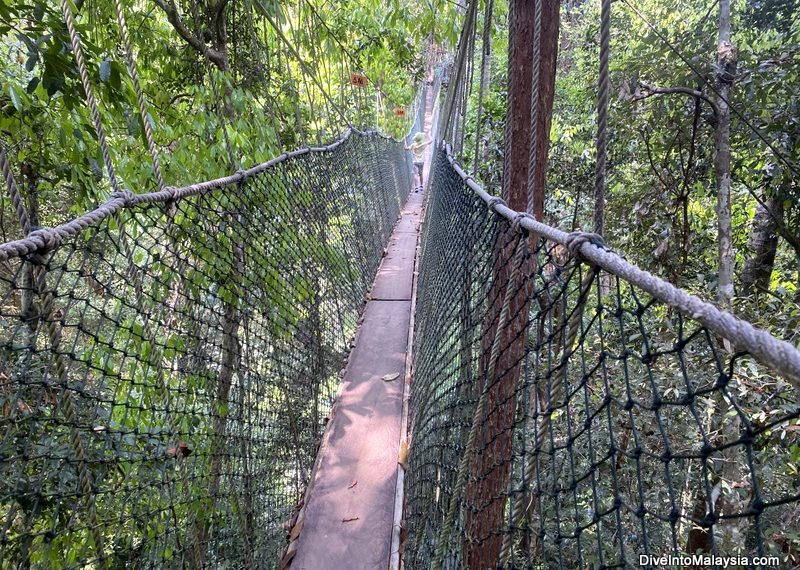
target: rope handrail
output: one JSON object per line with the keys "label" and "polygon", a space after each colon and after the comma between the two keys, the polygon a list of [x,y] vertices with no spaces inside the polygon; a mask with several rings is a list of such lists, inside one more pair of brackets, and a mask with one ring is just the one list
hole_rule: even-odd
{"label": "rope handrail", "polygon": [[606,247],[600,235],[584,231],[564,232],[508,207],[500,197],[490,195],[459,164],[446,143],[437,151],[424,223],[418,274],[410,432],[411,449],[404,479],[408,536],[405,553],[406,568],[534,568],[633,567],[643,556],[722,555],[769,559],[770,566],[786,560],[787,531],[795,525],[800,502],[794,468],[798,446],[800,355],[795,347],[638,268]]}
{"label": "rope handrail", "polygon": [[143,203],[166,203],[209,192],[213,190],[234,185],[266,171],[285,161],[310,153],[324,153],[333,151],[350,138],[353,133],[363,137],[376,136],[388,141],[398,142],[375,130],[359,130],[355,128],[349,128],[338,139],[325,146],[305,147],[284,153],[267,161],[229,175],[207,181],[179,187],[167,187],[163,190],[139,194],[126,190],[112,193],[109,199],[92,210],[53,228],[39,228],[25,237],[0,244],[0,262],[35,252],[44,252],[58,245],[61,241],[78,233],[121,210]]}
{"label": "rope handrail", "polygon": [[[586,232],[565,232],[526,216],[519,223],[520,227],[559,244],[566,246],[587,260],[649,293],[661,301],[679,310],[683,315],[698,321],[711,330],[730,341],[736,346],[744,349],[787,378],[796,388],[800,388],[800,351],[789,342],[778,339],[748,322],[720,309],[713,305],[632,264],[594,239],[586,239],[587,236],[600,237]],[[501,199],[486,192],[460,165],[452,154],[449,144],[445,141],[443,145],[449,162],[467,186],[484,201],[491,210],[513,223],[521,213],[509,208]]]}
{"label": "rope handrail", "polygon": [[[302,501],[322,433],[366,298],[411,182],[408,155],[402,145],[368,131],[349,130],[329,145],[300,148],[234,174],[200,183],[142,194],[121,189],[98,207],[57,227],[28,230],[26,238],[0,245],[4,261],[0,267],[0,395],[0,509],[9,514],[0,557],[19,567],[42,567],[53,561],[62,570],[150,566],[203,568],[218,564],[250,569],[277,567]],[[5,152],[0,152],[4,175],[25,219],[24,210]]]}

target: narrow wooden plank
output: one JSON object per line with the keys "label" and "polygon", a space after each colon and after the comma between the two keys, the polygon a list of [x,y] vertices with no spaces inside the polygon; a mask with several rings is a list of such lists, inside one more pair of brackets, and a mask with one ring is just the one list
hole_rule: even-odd
{"label": "narrow wooden plank", "polygon": [[[356,345],[351,356],[340,396],[335,407],[335,414],[315,477],[295,559],[290,567],[294,570],[388,569],[395,497],[398,450],[401,433],[402,404],[410,313],[410,301],[370,301],[367,305]],[[398,376],[390,381],[383,380],[386,374]]]}
{"label": "narrow wooden plank", "polygon": [[412,233],[417,234],[420,220],[420,214],[412,212],[402,215],[395,228],[395,233]]}
{"label": "narrow wooden plank", "polygon": [[387,248],[387,253],[383,260],[370,295],[370,299],[383,300],[410,300],[413,275],[413,268],[416,250],[416,233],[395,232],[392,237]]}

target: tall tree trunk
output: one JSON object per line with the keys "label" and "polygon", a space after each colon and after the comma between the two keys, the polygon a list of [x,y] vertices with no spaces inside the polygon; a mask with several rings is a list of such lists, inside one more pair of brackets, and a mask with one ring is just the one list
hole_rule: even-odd
{"label": "tall tree trunk", "polygon": [[[719,0],[719,24],[716,79],[718,88],[714,159],[717,189],[718,241],[718,276],[717,301],[722,308],[729,309],[733,296],[733,255],[731,221],[731,187],[730,112],[728,104],[736,71],[736,52],[731,42],[731,27],[730,0]],[[720,519],[720,515],[730,515],[742,511],[743,507],[739,492],[732,484],[743,477],[739,455],[734,448],[729,447],[704,460],[703,477],[713,485],[709,494],[700,490],[694,498],[693,517],[714,520],[709,526],[692,528],[687,538],[687,552],[709,551],[713,548],[728,555],[738,554],[745,545],[745,530],[741,519]],[[720,390],[714,393],[709,414],[711,424],[708,429],[719,434],[714,444],[718,448],[739,438],[739,418],[726,416],[731,404]],[[729,349],[726,339],[721,339],[723,346]]]}
{"label": "tall tree trunk", "polygon": [[716,74],[718,93],[717,101],[718,111],[715,138],[716,153],[714,158],[717,188],[718,242],[718,282],[717,301],[722,308],[729,308],[733,297],[733,271],[734,259],[732,241],[731,216],[731,180],[730,165],[731,161],[730,138],[730,112],[728,104],[736,71],[736,52],[731,42],[731,27],[730,0],[720,0],[718,44],[717,51],[717,70]]}
{"label": "tall tree trunk", "polygon": [[750,294],[756,289],[768,289],[773,268],[778,243],[777,224],[775,217],[782,217],[783,205],[783,200],[773,197],[765,197],[764,204],[757,204],[751,232],[748,242],[748,248],[750,256],[745,263],[742,274],[742,288],[745,293]]}
{"label": "tall tree trunk", "polygon": [[[497,236],[492,285],[488,297],[491,301],[483,326],[480,366],[475,388],[477,397],[487,389],[487,402],[474,456],[470,460],[466,497],[465,527],[468,539],[463,550],[465,565],[474,570],[497,567],[503,543],[503,533],[507,531],[505,519],[511,463],[512,438],[517,404],[515,394],[524,354],[532,281],[525,276],[530,272],[530,261],[524,262],[521,268],[522,276],[516,285],[510,283],[512,258],[517,237],[502,233]],[[528,204],[528,181],[530,148],[533,143],[539,146],[538,161],[534,166],[535,190],[533,213],[540,220],[543,213],[543,193],[554,87],[555,57],[557,48],[559,4],[557,0],[542,0],[542,34],[534,39],[535,0],[511,0],[509,8],[509,90],[506,123],[502,197],[515,210],[526,211]],[[539,104],[536,126],[531,123],[531,102],[534,41],[540,41]],[[509,286],[517,288],[511,298],[508,323],[502,331],[496,329],[506,291]],[[500,358],[493,377],[489,378],[491,348],[496,335],[500,335]]]}

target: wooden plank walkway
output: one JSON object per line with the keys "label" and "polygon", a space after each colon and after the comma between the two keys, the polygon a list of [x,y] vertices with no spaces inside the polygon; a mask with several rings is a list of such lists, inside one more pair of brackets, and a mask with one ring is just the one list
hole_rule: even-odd
{"label": "wooden plank walkway", "polygon": [[[417,247],[424,202],[423,189],[412,187],[400,217],[395,226],[370,294],[344,376],[342,386],[321,444],[301,519],[299,536],[290,546],[290,570],[396,570],[400,537],[398,524],[401,518],[403,470],[398,464],[400,445],[406,436],[404,401],[411,376],[409,354],[413,322],[414,276]],[[427,98],[424,131],[431,132],[435,94],[430,89]],[[426,152],[424,179],[429,180],[433,147],[431,143]]]}
{"label": "wooden plank walkway", "polygon": [[424,193],[412,190],[392,235],[369,297],[328,429],[322,443],[304,514],[295,557],[291,564],[291,570],[385,570],[389,568],[398,474],[398,456],[401,437],[405,436],[402,419],[410,320],[414,265]]}

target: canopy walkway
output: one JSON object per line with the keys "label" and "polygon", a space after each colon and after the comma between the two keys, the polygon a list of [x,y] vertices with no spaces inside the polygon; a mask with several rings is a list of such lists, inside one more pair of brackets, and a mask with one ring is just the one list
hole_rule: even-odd
{"label": "canopy walkway", "polygon": [[[415,186],[411,158],[402,141],[352,127],[328,146],[303,147],[247,169],[238,169],[227,139],[232,175],[177,188],[165,186],[149,127],[144,127],[159,190],[140,194],[118,187],[67,0],[64,13],[113,192],[105,203],[55,228],[34,228],[4,152],[0,166],[24,237],[0,245],[0,569],[266,569],[621,568],[657,565],[648,558],[698,552],[711,556],[740,556],[733,566],[763,568],[792,551],[800,509],[797,445],[800,350],[635,266],[592,233],[560,231],[510,207],[464,171],[446,140],[431,151],[425,170],[426,189]],[[416,126],[436,130],[435,89],[420,98]],[[142,117],[147,110],[131,65]],[[698,567],[731,564],[719,561],[690,563]],[[460,104],[450,92],[447,114]]]}
{"label": "canopy walkway", "polygon": [[[411,370],[405,364],[415,229],[422,193],[405,202],[411,171],[401,144],[374,133],[351,132],[327,147],[301,149],[230,177],[148,195],[124,193],[74,221],[2,245],[3,514],[5,527],[0,554],[15,567],[268,568],[278,564],[291,540],[301,568],[340,568],[342,553],[352,568],[388,567],[400,439],[411,442],[408,458],[399,457],[405,482],[403,530],[396,538],[407,568],[456,567],[478,558],[480,567],[622,567],[643,553],[674,551],[696,524],[723,542],[731,532],[746,553],[766,553],[784,521],[796,520],[799,495],[776,468],[790,456],[763,456],[764,440],[796,418],[800,355],[796,349],[626,263],[589,234],[566,234],[507,208],[470,179],[445,150],[438,150],[421,245]],[[758,411],[739,405],[740,372],[756,370],[773,381]],[[699,485],[726,498],[720,510],[691,511],[688,490]],[[340,398],[335,397],[345,358],[363,319]],[[714,429],[707,414],[721,400],[730,423]],[[410,433],[401,427],[403,388],[410,381]],[[66,541],[85,545],[75,559],[58,558]],[[374,539],[365,546],[348,542],[350,527]],[[329,453],[311,472],[320,439]],[[729,484],[720,487],[713,474],[721,463]],[[368,561],[351,558],[379,544]],[[370,418],[367,430],[350,414]]]}

